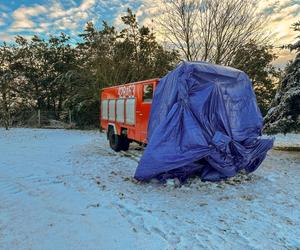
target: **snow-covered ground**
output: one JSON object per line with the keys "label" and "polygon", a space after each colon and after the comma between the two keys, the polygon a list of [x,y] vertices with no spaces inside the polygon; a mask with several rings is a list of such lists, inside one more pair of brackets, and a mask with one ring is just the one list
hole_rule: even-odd
{"label": "snow-covered ground", "polygon": [[288,134],[286,135],[282,134],[278,134],[274,136],[275,138],[274,147],[283,148],[300,148],[300,134]]}
{"label": "snow-covered ground", "polygon": [[118,154],[110,150],[104,134],[93,131],[18,129],[7,131],[0,129],[0,249],[143,249],[300,249],[300,159],[299,152],[289,152],[271,151],[261,167],[254,173],[248,176],[241,175],[225,182],[217,183],[204,183],[197,179],[190,180],[188,184],[178,187],[173,181],[165,185],[153,182],[146,184],[135,183],[132,179],[141,151],[131,149],[129,154]]}

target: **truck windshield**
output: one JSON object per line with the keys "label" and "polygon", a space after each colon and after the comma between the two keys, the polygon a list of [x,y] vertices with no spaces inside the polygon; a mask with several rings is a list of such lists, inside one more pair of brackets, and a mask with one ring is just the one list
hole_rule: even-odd
{"label": "truck windshield", "polygon": [[153,84],[145,84],[143,90],[143,102],[152,102],[153,94]]}

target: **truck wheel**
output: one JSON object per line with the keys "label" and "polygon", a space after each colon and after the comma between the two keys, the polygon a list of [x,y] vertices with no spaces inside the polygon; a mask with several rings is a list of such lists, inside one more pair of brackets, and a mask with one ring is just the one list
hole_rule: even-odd
{"label": "truck wheel", "polygon": [[108,137],[110,145],[110,146],[114,151],[118,152],[118,151],[122,150],[122,140],[121,136],[118,135],[114,133],[114,132],[111,128],[109,131]]}
{"label": "truck wheel", "polygon": [[123,136],[122,139],[122,150],[126,151],[130,148],[129,147],[130,142],[127,137]]}

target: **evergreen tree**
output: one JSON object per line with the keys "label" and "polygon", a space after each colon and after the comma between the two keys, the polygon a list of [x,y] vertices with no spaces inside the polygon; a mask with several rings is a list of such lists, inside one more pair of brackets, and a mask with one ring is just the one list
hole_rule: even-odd
{"label": "evergreen tree", "polygon": [[267,45],[259,45],[254,41],[250,41],[250,42],[240,47],[233,58],[231,66],[241,70],[247,73],[253,83],[253,87],[255,91],[258,103],[263,116],[266,114],[275,95],[278,84],[280,77],[280,72],[273,67],[271,63],[276,57],[272,51],[272,47]]}
{"label": "evergreen tree", "polygon": [[71,91],[69,96],[66,100],[65,105],[76,112],[72,115],[77,118],[77,123],[81,125],[94,124],[98,124],[99,96],[99,90],[104,87],[153,78],[161,77],[174,67],[179,60],[178,53],[174,51],[170,51],[166,50],[157,42],[153,32],[149,28],[144,26],[140,27],[135,14],[129,8],[126,15],[121,18],[125,28],[118,32],[115,27],[111,26],[105,21],[101,30],[97,30],[92,22],[87,23],[85,30],[80,36],[83,40],[76,48],[78,61],[76,69],[67,73],[68,78],[64,81],[70,84]]}
{"label": "evergreen tree", "polygon": [[4,43],[4,44],[0,49],[0,118],[4,124],[5,128],[8,129],[10,124],[10,120],[11,106],[12,102],[11,101],[11,97],[13,93],[13,81],[15,76],[13,70],[12,71],[13,56],[13,52],[11,48]]}
{"label": "evergreen tree", "polygon": [[[270,133],[281,133],[296,132],[300,132],[300,35],[297,36],[299,40],[294,44],[288,46],[291,50],[295,50],[297,52],[295,60],[288,65],[285,71],[285,76],[280,86],[272,103],[272,106],[265,118],[265,132]],[[300,22],[298,22],[293,25],[294,30],[300,32]]]}

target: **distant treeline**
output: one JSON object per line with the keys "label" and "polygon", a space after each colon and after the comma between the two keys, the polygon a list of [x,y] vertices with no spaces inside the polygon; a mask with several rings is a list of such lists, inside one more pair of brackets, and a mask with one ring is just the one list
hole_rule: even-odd
{"label": "distant treeline", "polygon": [[58,118],[63,109],[70,109],[77,118],[76,122],[78,126],[97,125],[99,120],[97,113],[99,109],[99,90],[103,87],[156,77],[162,77],[179,62],[179,54],[175,51],[164,49],[157,41],[152,31],[147,27],[139,25],[134,14],[129,9],[127,15],[121,17],[125,28],[120,31],[104,22],[102,30],[96,30],[92,22],[87,23],[85,30],[80,35],[82,42],[75,45],[71,43],[71,38],[63,33],[59,36],[51,36],[46,40],[36,36],[29,40],[21,36],[17,36],[14,44],[3,44],[0,48],[0,78],[1,86],[0,93],[2,119],[7,120],[13,117],[20,117],[16,120],[22,120],[22,112],[29,110],[47,110],[55,112]]}
{"label": "distant treeline", "polygon": [[[0,47],[0,118],[6,125],[17,125],[22,119],[23,114],[31,110],[49,110],[58,117],[65,110],[72,110],[77,126],[97,126],[99,118],[97,114],[99,109],[99,90],[104,87],[151,78],[161,77],[171,70],[182,60],[194,60],[191,55],[184,53],[187,46],[183,45],[182,50],[177,46],[169,46],[173,43],[167,42],[169,49],[158,42],[153,30],[148,27],[139,24],[134,13],[129,8],[127,14],[121,17],[124,29],[119,30],[104,21],[101,29],[96,29],[92,22],[87,23],[85,30],[79,36],[81,42],[74,44],[69,36],[63,33],[58,36],[50,36],[46,39],[37,36],[27,39],[21,36],[17,36],[14,43],[3,43]],[[253,81],[259,104],[264,114],[266,113],[274,95],[280,74],[272,67],[271,63],[275,57],[270,46],[266,44],[259,43],[253,39],[242,41],[234,51],[230,51],[230,60],[218,53],[218,63],[235,67],[245,71]],[[216,62],[212,58],[207,58],[207,61]],[[222,58],[226,58],[226,62],[221,60]],[[164,23],[164,28],[168,24]],[[166,35],[166,40],[170,36]]]}

